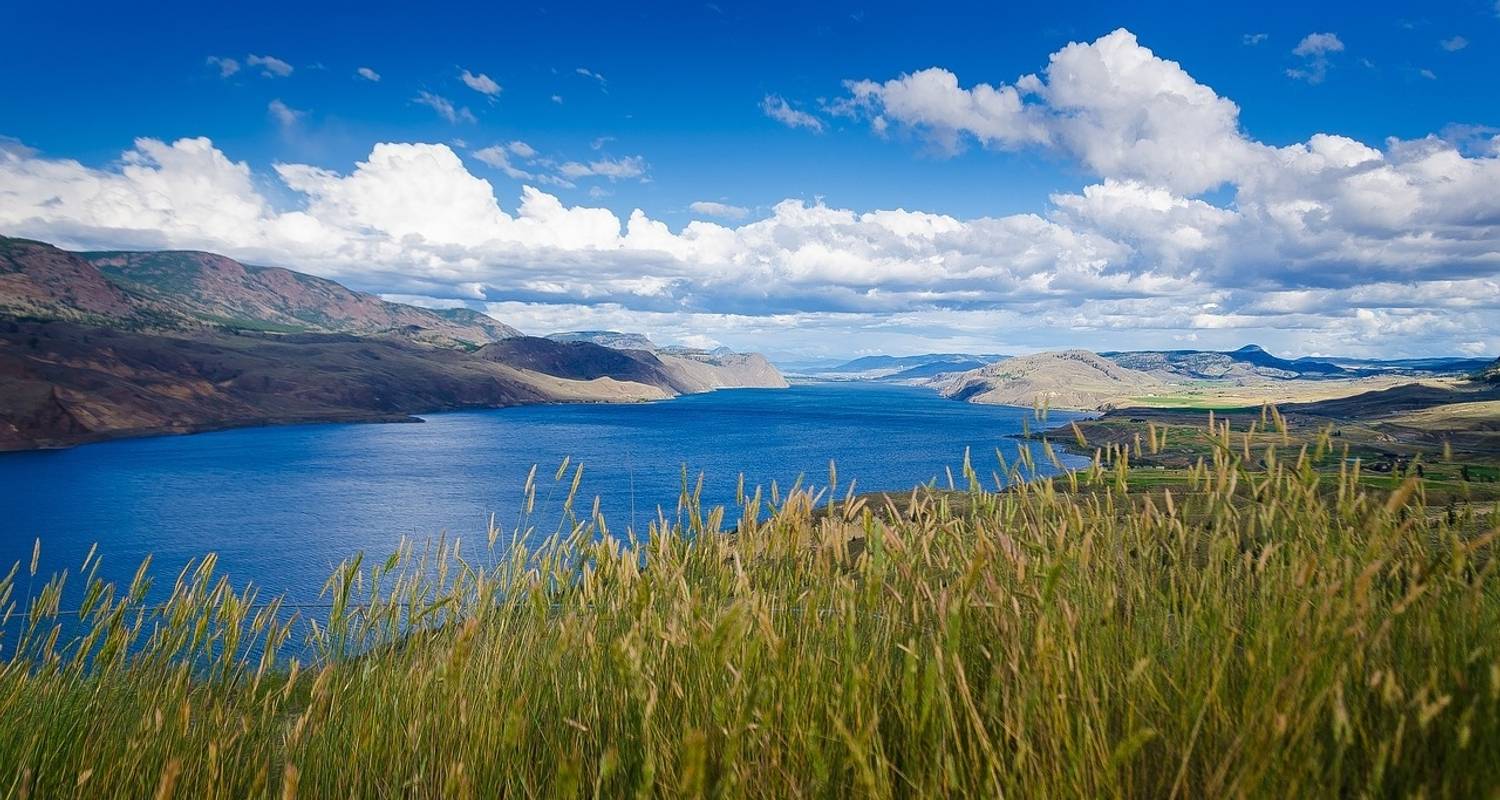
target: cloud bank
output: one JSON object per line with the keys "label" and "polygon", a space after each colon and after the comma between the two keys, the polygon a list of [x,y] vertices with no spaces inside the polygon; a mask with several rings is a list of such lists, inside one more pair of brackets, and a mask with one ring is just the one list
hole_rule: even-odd
{"label": "cloud bank", "polygon": [[[381,143],[348,171],[285,162],[260,175],[204,138],[136,141],[115,164],[99,168],[0,145],[0,231],[77,246],[202,248],[339,278],[361,288],[440,302],[465,301],[537,332],[608,321],[688,339],[816,354],[848,352],[851,331],[863,345],[896,350],[946,346],[1023,350],[1066,344],[1097,347],[1164,346],[1174,340],[1223,345],[1255,340],[1295,352],[1406,354],[1500,350],[1500,159],[1500,147],[1430,137],[1370,144],[1327,133],[1281,148],[1258,142],[1240,128],[1238,107],[1122,31],[1056,51],[1043,71],[1009,83],[965,85],[938,67],[887,79],[852,81],[830,112],[866,122],[877,132],[907,131],[953,153],[970,146],[1055,153],[1075,161],[1097,179],[1079,192],[1053,194],[1044,213],[968,219],[902,209],[859,211],[788,199],[741,225],[694,220],[675,230],[637,209],[623,219],[608,209],[572,205],[529,185],[511,207],[446,144]],[[637,177],[645,164],[606,160],[562,166],[581,176]],[[514,141],[472,155],[502,170],[534,150]],[[299,201],[278,207],[262,186],[275,179]],[[734,207],[700,202],[693,213],[735,220]]]}

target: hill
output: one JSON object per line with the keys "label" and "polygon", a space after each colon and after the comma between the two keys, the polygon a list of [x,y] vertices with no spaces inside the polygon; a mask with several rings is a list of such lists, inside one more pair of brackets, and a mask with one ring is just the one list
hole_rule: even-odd
{"label": "hill", "polygon": [[[333,334],[204,333],[192,336],[162,335],[58,322],[0,321],[0,451],[63,446],[118,437],[190,432],[240,426],[321,421],[410,421],[412,414],[462,408],[498,407],[542,402],[659,400],[679,393],[662,381],[637,380],[600,371],[584,376],[569,364],[569,352],[553,358],[554,372],[486,355],[392,339]],[[527,340],[560,349],[567,346],[542,340]]]}
{"label": "hill", "polygon": [[550,402],[612,402],[654,400],[724,387],[786,387],[781,375],[759,355],[694,351],[648,352],[522,336],[514,329],[471,309],[433,310],[387,301],[328,280],[278,268],[256,267],[208,253],[67,252],[41,242],[0,237],[0,450],[63,446],[107,438],[289,422],[411,419],[412,414],[448,409]]}
{"label": "hill", "polygon": [[1131,397],[1153,393],[1165,389],[1165,384],[1154,376],[1124,367],[1097,354],[1078,349],[1016,357],[955,375],[937,379],[931,383],[945,396],[958,400],[988,404],[1030,406],[1039,404],[1061,409],[1092,410],[1119,404]]}
{"label": "hill", "polygon": [[994,354],[934,353],[902,356],[878,355],[864,356],[840,363],[803,369],[801,373],[814,377],[833,380],[874,380],[904,382],[926,379],[942,374],[969,371],[1008,357],[1004,355]]}
{"label": "hill", "polygon": [[370,294],[350,290],[337,282],[281,268],[247,265],[223,256],[199,252],[170,251],[162,252],[84,252],[78,256],[94,265],[106,279],[127,291],[185,317],[219,327],[277,332],[314,332],[404,336],[445,345],[477,345],[521,335],[519,331],[472,309],[433,310],[387,301]]}
{"label": "hill", "polygon": [[739,353],[723,348],[712,351],[676,346],[659,347],[645,335],[612,331],[575,331],[551,334],[547,338],[554,341],[603,347],[631,354],[629,357],[653,372],[666,385],[684,393],[693,393],[737,386],[750,386],[766,388],[785,388],[787,383],[778,370],[759,354]]}

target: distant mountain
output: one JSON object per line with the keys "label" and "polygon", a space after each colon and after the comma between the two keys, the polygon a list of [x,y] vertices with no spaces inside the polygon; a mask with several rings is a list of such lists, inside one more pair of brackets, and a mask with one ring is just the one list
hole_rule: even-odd
{"label": "distant mountain", "polygon": [[945,396],[962,401],[987,404],[1029,406],[1040,404],[1059,409],[1090,410],[1119,405],[1134,397],[1157,392],[1165,388],[1163,381],[1147,373],[1124,367],[1114,361],[1088,351],[1070,350],[1015,357],[956,375],[936,379],[931,384]]}
{"label": "distant mountain", "polygon": [[1490,359],[1466,357],[1436,357],[1401,359],[1370,359],[1339,357],[1321,357],[1320,360],[1360,372],[1369,373],[1399,373],[1445,375],[1458,375],[1469,374],[1483,369],[1491,363]]}
{"label": "distant mountain", "polygon": [[1272,355],[1259,346],[1251,344],[1233,351],[1209,351],[1191,350],[1104,352],[1100,355],[1126,368],[1147,373],[1165,380],[1182,379],[1205,380],[1290,379],[1353,376],[1352,371],[1326,361],[1311,359],[1289,360]]}
{"label": "distant mountain", "polygon": [[915,381],[946,373],[968,371],[1007,358],[1003,355],[980,355],[956,353],[934,353],[906,356],[870,355],[839,363],[816,366],[799,370],[800,374],[826,379],[847,380]]}
{"label": "distant mountain", "polygon": [[1183,350],[1104,352],[1099,354],[1125,367],[1147,372],[1166,379],[1215,380],[1295,380],[1360,377],[1378,375],[1459,376],[1471,373],[1487,365],[1488,359],[1441,357],[1384,360],[1341,357],[1303,357],[1288,359],[1275,356],[1253,343],[1232,351]]}

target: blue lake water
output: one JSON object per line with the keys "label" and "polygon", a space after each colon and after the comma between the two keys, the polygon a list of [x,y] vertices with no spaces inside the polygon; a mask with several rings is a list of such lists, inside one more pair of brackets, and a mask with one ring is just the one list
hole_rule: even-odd
{"label": "blue lake water", "polygon": [[[964,449],[971,448],[980,475],[995,469],[994,448],[1013,458],[1020,443],[1007,437],[1037,423],[1029,409],[959,404],[918,388],[858,383],[796,385],[789,390],[728,390],[651,404],[538,406],[429,415],[423,424],[337,424],[241,429],[187,436],[115,441],[63,451],[0,454],[0,565],[30,561],[34,539],[42,539],[41,573],[76,569],[94,542],[104,556],[103,576],[127,583],[142,557],[153,553],[158,584],[169,580],[186,560],[214,551],[235,582],[252,581],[269,593],[311,600],[335,565],[358,550],[383,559],[403,537],[461,536],[481,547],[491,512],[508,533],[517,517],[528,470],[539,464],[536,518],[550,534],[568,486],[551,480],[564,456],[586,465],[578,505],[586,516],[596,494],[611,530],[644,529],[659,505],[674,518],[683,469],[705,476],[704,505],[733,504],[740,473],[749,485],[827,484],[829,459],[837,461],[841,493],[852,478],[860,490],[906,490],[927,480],[947,484],[946,467],[958,475]],[[1050,424],[1073,418],[1055,411]]]}

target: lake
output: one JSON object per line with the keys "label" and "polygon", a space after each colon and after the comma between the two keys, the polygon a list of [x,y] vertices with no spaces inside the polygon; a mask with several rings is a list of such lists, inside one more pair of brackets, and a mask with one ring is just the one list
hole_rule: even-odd
{"label": "lake", "polygon": [[[127,583],[142,557],[151,552],[159,587],[189,559],[213,551],[236,583],[247,580],[296,600],[313,599],[333,567],[359,550],[383,559],[403,537],[461,536],[481,549],[491,513],[508,533],[519,512],[526,475],[539,464],[536,518],[550,534],[568,486],[552,478],[565,456],[585,466],[578,508],[587,516],[595,496],[612,531],[643,530],[659,505],[674,519],[683,468],[705,480],[704,505],[733,504],[740,473],[748,485],[827,484],[829,459],[837,461],[841,495],[851,478],[859,491],[904,490],[933,479],[947,486],[946,467],[958,477],[964,449],[971,448],[978,473],[986,476],[996,468],[995,447],[1012,459],[1020,443],[1007,437],[1037,423],[1030,409],[973,405],[946,400],[925,389],[866,383],[819,383],[778,390],[727,390],[650,404],[537,406],[426,415],[422,424],[333,424],[241,429],[185,436],[114,441],[63,451],[0,454],[0,563],[29,562],[35,538],[42,538],[41,573],[77,569],[92,543],[99,543],[104,576]],[[1047,422],[1055,425],[1077,416],[1054,412]],[[1065,456],[1067,466],[1083,466],[1086,460]]]}

